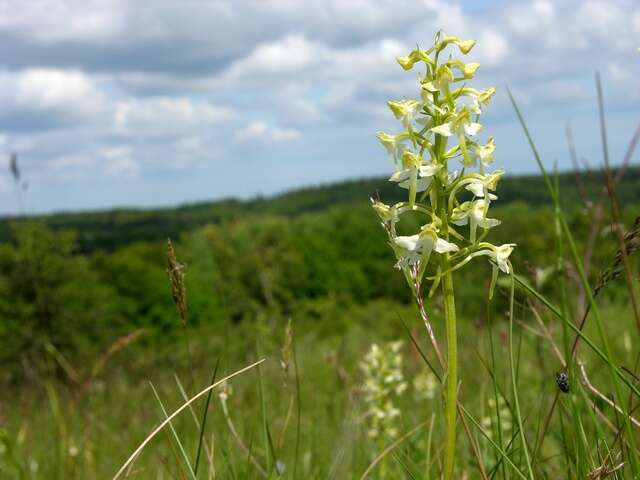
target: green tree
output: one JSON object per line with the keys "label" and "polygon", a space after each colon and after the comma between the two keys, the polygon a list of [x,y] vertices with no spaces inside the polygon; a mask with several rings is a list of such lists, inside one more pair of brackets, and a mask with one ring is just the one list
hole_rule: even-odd
{"label": "green tree", "polygon": [[91,270],[85,257],[74,255],[75,235],[67,231],[53,231],[40,222],[30,221],[13,225],[11,242],[0,245],[0,346],[0,360],[5,365],[11,365],[18,361],[30,371],[37,371],[51,364],[52,357],[46,351],[55,350],[71,361],[89,347],[93,348],[116,323],[112,290],[101,282]]}

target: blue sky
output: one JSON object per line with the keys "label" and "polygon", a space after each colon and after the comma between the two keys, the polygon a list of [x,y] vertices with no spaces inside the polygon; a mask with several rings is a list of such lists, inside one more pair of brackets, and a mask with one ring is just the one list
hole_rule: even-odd
{"label": "blue sky", "polygon": [[[479,1],[405,0],[337,0],[317,1],[271,0],[140,0],[58,0],[0,1],[0,154],[7,166],[10,153],[16,151],[28,189],[22,195],[28,212],[167,205],[232,196],[247,197],[342,179],[390,174],[393,166],[375,139],[375,131],[398,129],[385,105],[388,99],[412,98],[416,93],[415,72],[403,72],[393,59],[411,50],[415,44],[429,45],[437,29],[479,42],[468,58],[483,64],[475,77],[478,87],[497,86],[498,94],[483,116],[484,132],[497,138],[497,164],[511,173],[535,172],[535,165],[507,100],[504,85],[509,85],[520,102],[546,163],[570,168],[564,134],[568,121],[574,129],[580,157],[592,167],[601,163],[594,79],[596,69],[602,74],[613,162],[619,161],[640,118],[640,3],[636,0]],[[0,172],[0,214],[17,213],[16,189],[7,167]]]}

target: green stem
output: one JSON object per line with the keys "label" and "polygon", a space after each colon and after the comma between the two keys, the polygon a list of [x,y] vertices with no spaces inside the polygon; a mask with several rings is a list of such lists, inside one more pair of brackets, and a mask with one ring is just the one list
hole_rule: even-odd
{"label": "green stem", "polygon": [[[445,463],[444,462],[445,480],[453,480],[456,441],[457,387],[457,343],[456,320],[455,301],[453,283],[451,272],[444,274],[442,286],[443,290],[445,319],[446,323],[447,341],[447,368],[445,414],[446,424]],[[449,263],[448,254],[442,254],[442,268],[445,272],[449,270]]]}

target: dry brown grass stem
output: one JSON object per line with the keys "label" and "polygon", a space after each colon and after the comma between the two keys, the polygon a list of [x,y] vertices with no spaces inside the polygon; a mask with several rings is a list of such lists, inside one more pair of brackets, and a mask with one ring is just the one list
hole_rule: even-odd
{"label": "dry brown grass stem", "polygon": [[624,467],[624,461],[615,466],[611,466],[607,463],[604,464],[592,471],[587,475],[587,480],[598,480],[609,477],[615,473],[623,467]]}
{"label": "dry brown grass stem", "polygon": [[146,332],[144,329],[137,329],[132,332],[119,337],[101,356],[95,363],[91,373],[91,378],[95,378],[104,368],[109,360],[115,355],[130,345]]}
{"label": "dry brown grass stem", "polygon": [[254,368],[264,362],[266,360],[263,358],[241,369],[236,371],[207,387],[187,401],[170,415],[147,436],[125,462],[115,475],[114,474],[113,480],[119,478],[122,474],[142,451],[147,444],[174,418],[179,414],[193,402],[221,384],[226,381],[249,370]]}
{"label": "dry brown grass stem", "polygon": [[433,348],[439,363],[444,372],[446,369],[446,362],[441,352],[430,320],[425,308],[421,292],[422,290],[421,282],[418,280],[416,271],[413,272],[414,289],[415,299],[422,319],[428,334]]}
{"label": "dry brown grass stem", "polygon": [[528,300],[529,309],[530,308],[535,318],[543,332],[543,336],[548,340],[551,346],[554,353],[558,359],[563,368],[567,367],[564,357],[561,352],[559,348],[556,344],[548,328],[545,324],[535,306]]}
{"label": "dry brown grass stem", "polygon": [[636,419],[630,415],[629,415],[620,407],[594,387],[589,380],[586,371],[584,362],[579,362],[579,367],[581,374],[582,379],[585,386],[590,392],[599,398],[604,402],[616,410],[620,414],[629,418],[631,422],[636,428],[640,428],[640,422]]}
{"label": "dry brown grass stem", "polygon": [[228,427],[238,446],[256,468],[261,475],[266,478],[269,476],[268,472],[262,466],[254,457],[251,449],[246,446],[239,434],[229,414],[227,407],[223,403],[222,407],[224,416]]}

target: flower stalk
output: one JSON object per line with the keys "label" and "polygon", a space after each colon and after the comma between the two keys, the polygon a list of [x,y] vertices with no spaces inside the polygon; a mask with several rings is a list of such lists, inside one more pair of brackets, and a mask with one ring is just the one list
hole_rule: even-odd
{"label": "flower stalk", "polygon": [[[495,93],[495,88],[480,90],[466,85],[473,78],[480,65],[476,63],[465,63],[449,54],[446,61],[440,61],[446,50],[468,54],[476,43],[472,40],[464,40],[438,32],[432,47],[425,51],[419,48],[396,60],[405,71],[419,66],[424,68],[424,74],[419,74],[419,99],[389,100],[388,105],[403,130],[395,134],[378,132],[377,136],[384,148],[393,158],[397,171],[388,179],[407,191],[407,201],[390,206],[378,201],[372,201],[397,258],[396,267],[402,271],[416,299],[440,364],[446,372],[444,479],[454,479],[456,442],[458,378],[457,327],[453,273],[477,257],[486,256],[492,264],[490,296],[499,272],[511,273],[509,258],[515,244],[495,246],[485,240],[489,230],[501,222],[488,216],[490,206],[498,197],[493,193],[505,171],[486,171],[494,161],[495,141],[491,136],[483,143],[477,139],[481,130],[480,115]],[[443,298],[447,346],[446,361],[442,358],[423,304],[421,290],[426,280],[431,282],[429,297],[441,286]],[[405,214],[422,218],[424,222],[418,232],[405,235],[402,219]],[[457,159],[461,163],[459,171],[449,168]]]}

